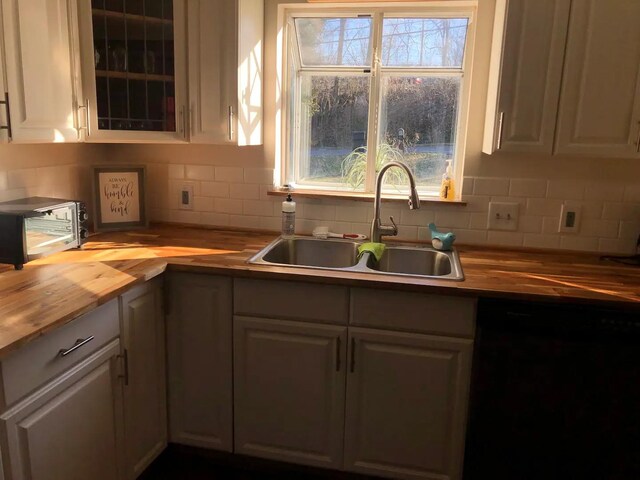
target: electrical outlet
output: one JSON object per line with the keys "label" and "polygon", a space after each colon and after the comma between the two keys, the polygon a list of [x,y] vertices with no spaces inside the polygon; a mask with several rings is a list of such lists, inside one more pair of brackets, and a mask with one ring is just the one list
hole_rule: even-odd
{"label": "electrical outlet", "polygon": [[519,203],[494,202],[490,202],[489,206],[488,229],[495,230],[516,231],[518,227],[519,209]]}
{"label": "electrical outlet", "polygon": [[193,210],[193,203],[194,189],[193,185],[189,184],[184,184],[179,191],[180,195],[180,199],[179,203],[180,209],[185,210]]}
{"label": "electrical outlet", "polygon": [[563,233],[578,233],[580,226],[582,205],[568,203],[562,204],[558,232]]}

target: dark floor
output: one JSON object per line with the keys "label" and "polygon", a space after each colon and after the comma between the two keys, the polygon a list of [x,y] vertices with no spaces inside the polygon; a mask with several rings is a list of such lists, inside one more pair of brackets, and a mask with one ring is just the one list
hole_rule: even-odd
{"label": "dark floor", "polygon": [[375,478],[366,476],[286,464],[227,454],[222,454],[179,446],[171,445],[139,478],[139,480],[283,480],[328,480],[376,480]]}

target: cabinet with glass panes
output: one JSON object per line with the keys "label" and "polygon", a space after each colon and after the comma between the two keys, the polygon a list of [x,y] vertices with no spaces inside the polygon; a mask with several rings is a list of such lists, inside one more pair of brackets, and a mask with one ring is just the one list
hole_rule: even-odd
{"label": "cabinet with glass panes", "polygon": [[83,90],[86,98],[80,109],[85,111],[86,117],[85,140],[90,141],[136,141],[141,140],[158,141],[184,140],[184,127],[185,69],[181,59],[185,56],[175,53],[184,47],[184,0],[82,0],[79,11],[81,30],[80,44],[82,53]]}

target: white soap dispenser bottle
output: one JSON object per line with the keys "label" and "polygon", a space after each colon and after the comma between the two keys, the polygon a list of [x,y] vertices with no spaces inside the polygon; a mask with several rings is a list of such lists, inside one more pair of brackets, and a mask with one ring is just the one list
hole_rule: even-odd
{"label": "white soap dispenser bottle", "polygon": [[292,200],[291,194],[288,194],[286,200],[282,204],[282,222],[281,235],[284,237],[290,237],[294,236],[295,232],[295,218],[296,202]]}

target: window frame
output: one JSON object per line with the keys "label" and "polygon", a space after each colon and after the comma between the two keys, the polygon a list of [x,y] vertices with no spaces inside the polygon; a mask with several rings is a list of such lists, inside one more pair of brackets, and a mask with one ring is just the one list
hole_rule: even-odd
{"label": "window frame", "polygon": [[[279,4],[278,9],[278,26],[276,114],[276,178],[280,180],[280,186],[286,185],[301,190],[325,191],[329,194],[339,192],[355,192],[343,185],[299,184],[294,183],[296,163],[291,157],[290,141],[293,135],[294,151],[300,152],[300,122],[296,122],[291,130],[292,115],[299,114],[299,110],[294,114],[290,108],[292,100],[289,88],[292,72],[295,77],[295,88],[299,91],[301,87],[300,76],[320,73],[346,75],[369,76],[370,82],[367,145],[367,151],[376,154],[380,129],[380,109],[382,98],[382,77],[387,76],[454,76],[460,79],[460,90],[458,102],[453,169],[456,183],[461,186],[466,149],[471,86],[477,16],[477,1],[461,0],[404,3],[388,6],[373,3],[332,6],[313,4]],[[403,18],[468,18],[468,24],[463,61],[460,68],[442,67],[383,67],[378,59],[382,45],[383,18]],[[362,67],[341,66],[303,67],[293,18],[311,18],[332,17],[353,18],[365,15],[372,17],[372,62],[371,73],[366,73]],[[371,195],[375,189],[375,165],[369,156],[364,188],[354,191]],[[420,193],[429,200],[438,196],[439,190],[438,186],[431,188],[421,188]],[[291,50],[298,53],[291,65]],[[461,187],[456,190],[456,200],[460,199]]]}

